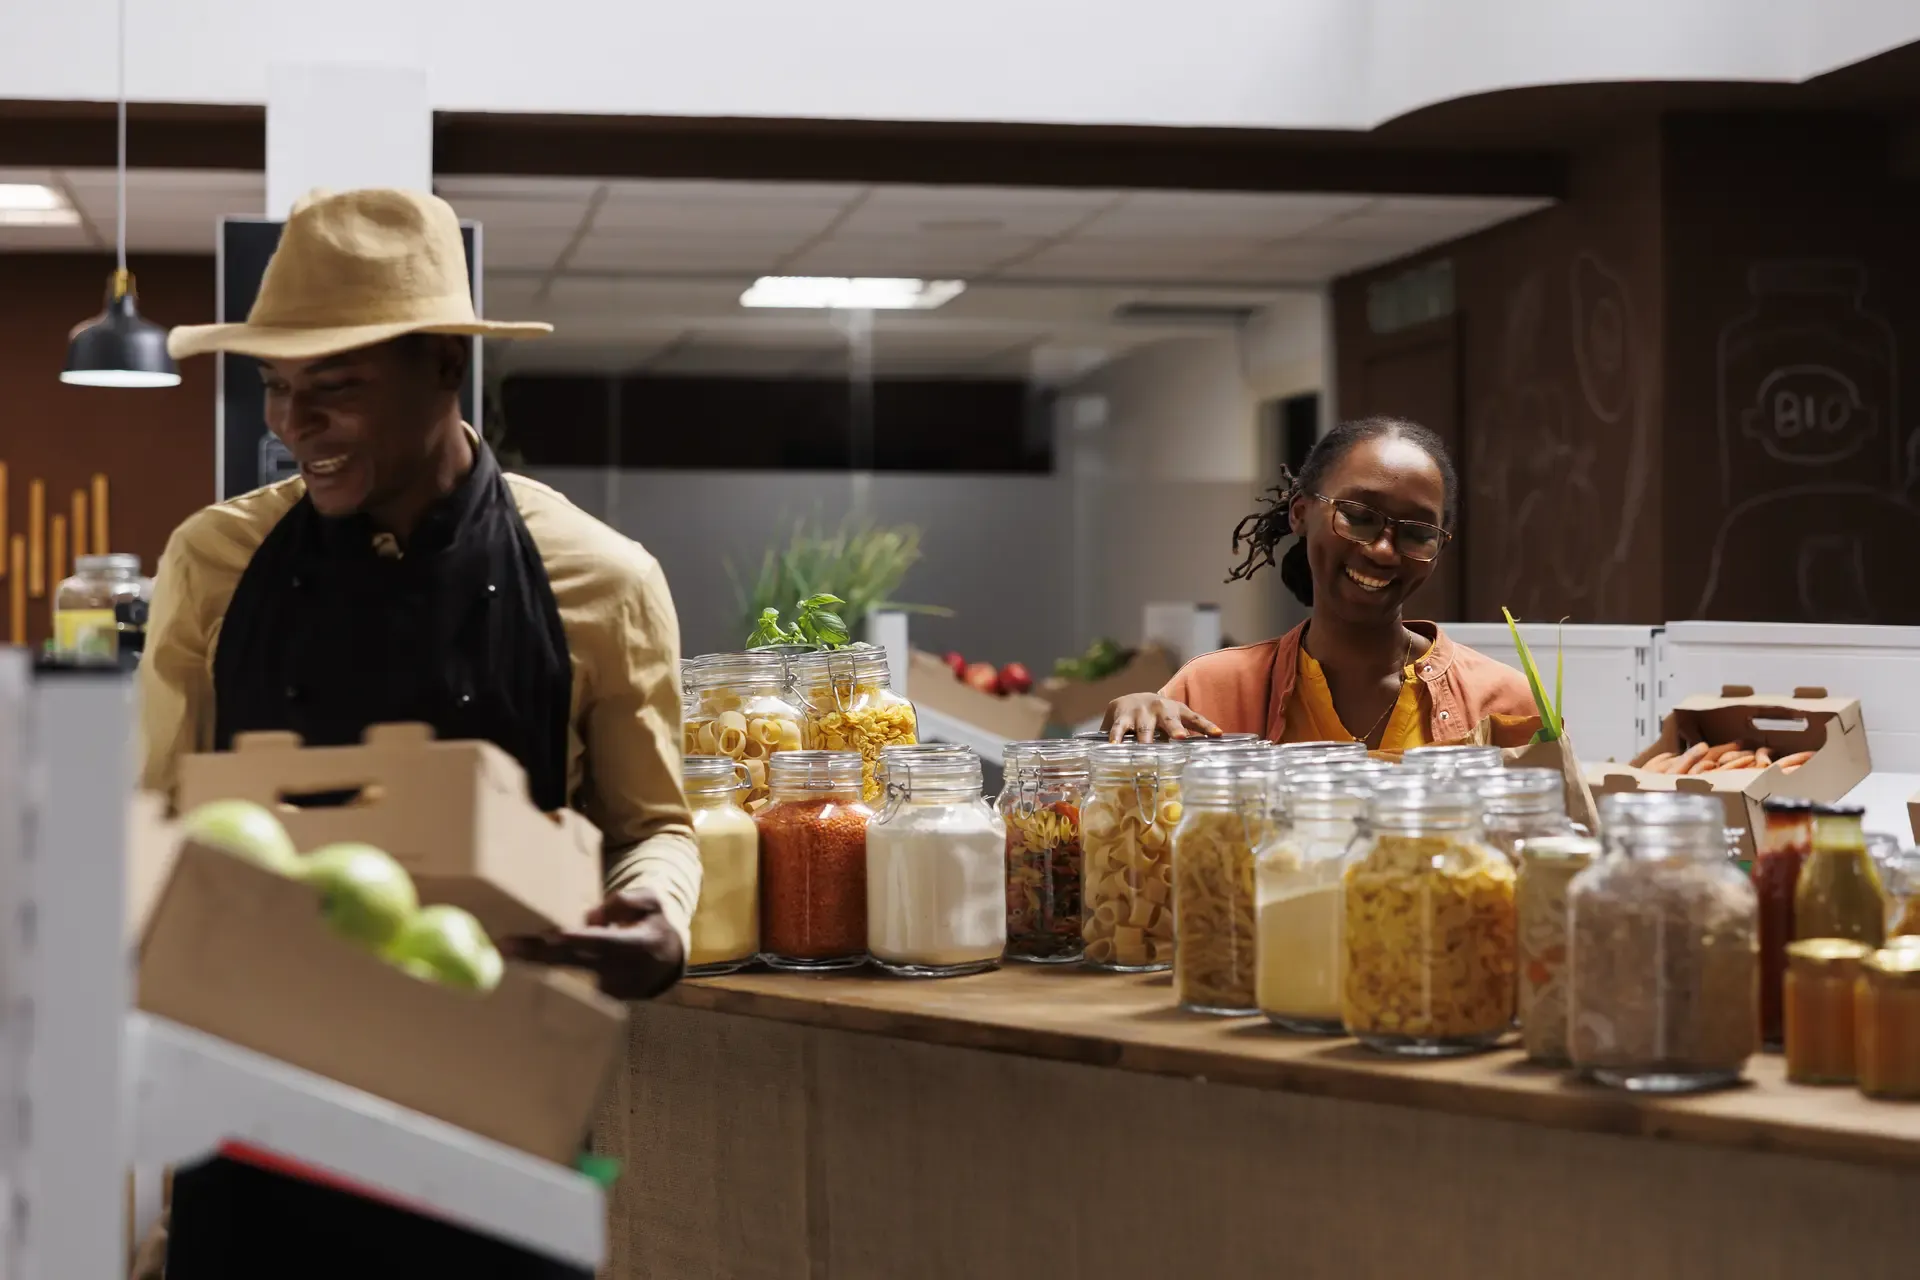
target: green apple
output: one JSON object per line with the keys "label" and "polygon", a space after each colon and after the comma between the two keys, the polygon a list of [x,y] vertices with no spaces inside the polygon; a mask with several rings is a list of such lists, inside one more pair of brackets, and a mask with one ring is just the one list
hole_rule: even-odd
{"label": "green apple", "polygon": [[389,854],[364,843],[342,842],[315,849],[303,859],[299,878],[322,892],[326,917],[337,932],[349,939],[377,949],[386,947],[400,932],[419,908],[416,890],[408,874]]}
{"label": "green apple", "polygon": [[229,799],[207,802],[190,811],[182,821],[182,832],[188,841],[222,851],[281,875],[298,876],[300,867],[298,852],[280,821],[266,807],[250,801]]}
{"label": "green apple", "polygon": [[412,973],[417,965],[426,969],[434,979],[448,986],[483,992],[490,991],[500,982],[504,966],[501,956],[476,918],[461,908],[445,904],[425,907],[411,918],[383,954]]}

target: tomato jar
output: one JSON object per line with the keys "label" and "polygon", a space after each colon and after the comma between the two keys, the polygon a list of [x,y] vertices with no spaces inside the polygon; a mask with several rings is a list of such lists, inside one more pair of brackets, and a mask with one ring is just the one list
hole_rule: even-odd
{"label": "tomato jar", "polygon": [[1812,845],[1813,803],[1802,799],[1770,798],[1763,803],[1763,825],[1758,835],[1756,855],[1750,872],[1758,903],[1760,982],[1759,1000],[1762,1037],[1767,1045],[1780,1046],[1783,1036],[1783,985],[1786,968],[1786,948],[1796,937],[1794,906],[1797,883]]}

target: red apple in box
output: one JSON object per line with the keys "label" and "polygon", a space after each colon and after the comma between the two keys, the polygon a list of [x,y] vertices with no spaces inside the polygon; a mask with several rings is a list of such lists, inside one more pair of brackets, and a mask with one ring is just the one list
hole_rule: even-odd
{"label": "red apple in box", "polygon": [[963,678],[965,683],[980,692],[992,695],[1002,694],[998,672],[991,663],[977,662],[966,666]]}
{"label": "red apple in box", "polygon": [[1034,681],[1030,672],[1021,662],[1011,662],[1000,668],[998,681],[1000,689],[1006,694],[1015,695],[1028,693],[1032,689]]}
{"label": "red apple in box", "polygon": [[955,680],[965,680],[968,666],[966,661],[962,654],[957,651],[949,651],[944,655],[942,660],[952,672]]}

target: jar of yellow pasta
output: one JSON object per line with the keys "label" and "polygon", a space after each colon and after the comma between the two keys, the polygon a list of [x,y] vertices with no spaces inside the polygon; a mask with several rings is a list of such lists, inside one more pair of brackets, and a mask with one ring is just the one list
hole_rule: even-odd
{"label": "jar of yellow pasta", "polygon": [[692,924],[687,973],[691,976],[709,976],[733,972],[752,962],[759,949],[759,842],[756,824],[740,803],[750,785],[745,765],[723,756],[695,755],[684,759],[684,778],[702,870],[701,891]]}
{"label": "jar of yellow pasta", "polygon": [[1342,870],[1349,850],[1360,829],[1371,790],[1366,775],[1356,769],[1339,770],[1295,770],[1284,776],[1285,823],[1274,838],[1255,850],[1255,889],[1258,917],[1256,1004],[1272,1023],[1292,1032],[1323,1035],[1342,1033],[1342,974],[1344,967],[1344,905]]}
{"label": "jar of yellow pasta", "polygon": [[880,648],[864,647],[802,654],[791,659],[793,690],[805,710],[805,734],[808,750],[857,751],[862,756],[865,800],[870,804],[880,799],[884,789],[877,773],[881,751],[889,745],[917,743],[917,720],[912,703],[891,690],[887,654]]}
{"label": "jar of yellow pasta", "polygon": [[706,655],[695,660],[685,675],[692,692],[683,723],[683,744],[685,755],[719,755],[742,764],[749,778],[748,808],[755,811],[768,797],[768,757],[779,751],[802,748],[804,718],[798,706],[786,694],[783,665],[777,656],[750,652]]}
{"label": "jar of yellow pasta", "polygon": [[1471,1052],[1495,1045],[1511,1028],[1515,1004],[1516,933],[1515,871],[1509,859],[1483,841],[1479,802],[1471,789],[1432,777],[1425,784],[1376,789],[1369,804],[1368,829],[1354,845],[1343,875],[1346,961],[1341,1015],[1345,1029],[1368,1047],[1390,1053],[1437,1056]]}
{"label": "jar of yellow pasta", "polygon": [[1171,834],[1183,814],[1179,775],[1186,753],[1161,746],[1128,743],[1092,747],[1088,799],[1082,813],[1084,962],[1092,967],[1123,972],[1164,970],[1171,967],[1174,951]]}
{"label": "jar of yellow pasta", "polygon": [[1174,968],[1175,997],[1188,1011],[1228,1016],[1258,1013],[1254,849],[1270,840],[1274,831],[1271,792],[1275,771],[1229,750],[1196,755],[1182,773],[1183,814],[1173,836],[1174,926],[1178,942]]}

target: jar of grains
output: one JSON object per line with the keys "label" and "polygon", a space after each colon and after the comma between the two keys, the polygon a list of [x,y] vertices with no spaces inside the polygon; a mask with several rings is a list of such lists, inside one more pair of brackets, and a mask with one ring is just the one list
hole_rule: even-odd
{"label": "jar of grains", "polygon": [[1234,1016],[1258,1013],[1253,849],[1270,841],[1274,833],[1271,792],[1275,778],[1273,769],[1230,750],[1197,755],[1186,767],[1182,775],[1183,814],[1173,836],[1174,930],[1177,942],[1173,984],[1178,1002],[1189,1011]]}
{"label": "jar of grains", "polygon": [[1258,915],[1256,1004],[1272,1023],[1290,1031],[1314,1034],[1341,1033],[1341,978],[1344,961],[1344,906],[1341,874],[1345,858],[1360,828],[1370,790],[1365,776],[1357,771],[1313,773],[1301,769],[1283,778],[1285,820],[1274,837],[1255,850],[1255,892]]}
{"label": "jar of grains", "polygon": [[693,755],[684,760],[684,778],[702,870],[702,884],[692,923],[688,975],[707,976],[735,971],[753,960],[759,949],[759,837],[755,823],[740,803],[749,786],[746,767],[726,757]]}
{"label": "jar of grains", "polygon": [[1491,1046],[1510,1030],[1513,1018],[1516,945],[1515,871],[1506,857],[1483,842],[1477,796],[1443,778],[1428,778],[1427,785],[1377,788],[1369,803],[1368,828],[1354,844],[1344,872],[1346,961],[1342,1013],[1345,1028],[1366,1046],[1385,1052],[1429,1056],[1471,1052]]}
{"label": "jar of grains", "polygon": [[1721,801],[1713,795],[1655,792],[1607,795],[1598,815],[1605,835],[1602,858],[1577,876],[1568,890],[1570,922],[1569,1053],[1575,1068],[1604,1084],[1644,1092],[1681,1092],[1733,1084],[1758,1046],[1757,904],[1752,884],[1725,860]]}
{"label": "jar of grains", "polygon": [[1564,780],[1556,770],[1537,768],[1503,768],[1494,773],[1474,777],[1472,784],[1482,801],[1486,841],[1517,864],[1516,846],[1520,840],[1575,834],[1566,809]]}
{"label": "jar of grains", "polygon": [[887,802],[867,830],[867,896],[868,950],[880,967],[903,977],[942,977],[982,971],[998,965],[1006,943],[1005,825],[983,797],[981,763],[971,750],[897,755],[887,758]]}
{"label": "jar of grains", "polygon": [[1088,785],[1087,745],[1076,741],[1010,742],[1003,752],[1004,783],[996,807],[1006,827],[1007,894],[1006,899],[1007,959],[1036,963],[1077,962],[1083,955],[1081,813]]}
{"label": "jar of grains", "polygon": [[773,968],[808,970],[855,967],[865,962],[867,939],[867,831],[872,812],[862,800],[863,760],[857,752],[800,751],[782,752],[771,759],[770,801],[755,818],[761,838],[761,896],[762,958]]}
{"label": "jar of grains", "polygon": [[1401,762],[1406,768],[1424,771],[1447,773],[1474,767],[1504,767],[1503,750],[1497,746],[1455,743],[1411,747],[1403,752]]}
{"label": "jar of grains", "polygon": [[1179,772],[1185,754],[1163,746],[1132,744],[1096,745],[1090,752],[1089,797],[1081,818],[1084,859],[1082,932],[1085,962],[1094,967],[1127,972],[1168,969],[1173,957],[1171,834],[1182,814]]}
{"label": "jar of grains", "polygon": [[683,726],[684,751],[688,755],[719,755],[741,763],[751,779],[746,803],[751,811],[765,802],[768,794],[768,758],[777,751],[801,749],[804,723],[800,709],[786,695],[783,666],[777,655],[748,652],[706,655],[695,660],[686,674],[690,698]]}
{"label": "jar of grains", "polygon": [[805,742],[808,750],[857,751],[864,761],[864,795],[869,804],[879,799],[882,789],[876,773],[882,748],[892,744],[908,744],[917,742],[917,719],[911,703],[891,690],[887,655],[883,649],[869,647],[801,654],[792,659],[793,689],[805,710]]}
{"label": "jar of grains", "polygon": [[1600,854],[1601,845],[1589,838],[1566,834],[1523,839],[1518,844],[1519,866],[1516,893],[1518,938],[1518,1012],[1525,1054],[1532,1061],[1563,1066],[1569,1061],[1567,1043],[1567,1008],[1568,890],[1572,880]]}

